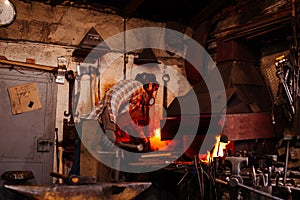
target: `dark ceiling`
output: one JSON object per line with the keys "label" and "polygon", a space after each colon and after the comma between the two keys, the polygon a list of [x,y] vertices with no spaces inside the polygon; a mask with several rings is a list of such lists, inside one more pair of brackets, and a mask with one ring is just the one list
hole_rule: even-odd
{"label": "dark ceiling", "polygon": [[146,19],[154,21],[174,21],[184,23],[186,24],[195,23],[195,19],[200,19],[209,17],[223,7],[229,0],[22,0],[26,2],[37,1],[52,5],[63,5],[70,6],[79,7],[97,10],[104,12],[112,13],[128,18],[133,18],[131,17]]}

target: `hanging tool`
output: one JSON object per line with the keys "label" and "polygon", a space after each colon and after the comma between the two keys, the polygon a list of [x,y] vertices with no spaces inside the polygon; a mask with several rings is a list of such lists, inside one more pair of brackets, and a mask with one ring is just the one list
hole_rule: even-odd
{"label": "hanging tool", "polygon": [[168,95],[167,91],[168,87],[168,82],[170,81],[170,77],[169,74],[164,73],[164,75],[162,77],[163,83],[164,81],[163,96],[163,108],[165,109],[167,108],[168,100]]}
{"label": "hanging tool", "polygon": [[64,114],[66,117],[70,117],[69,122],[68,119],[64,119],[63,139],[63,146],[65,150],[70,151],[68,150],[74,151],[75,138],[76,134],[76,130],[74,120],[73,111],[72,113],[73,105],[72,101],[73,95],[73,90],[74,86],[75,78],[74,74],[72,70],[71,70],[67,72],[66,77],[66,78],[69,83],[69,90],[68,107],[68,111],[65,111]]}
{"label": "hanging tool", "polygon": [[287,82],[288,82],[288,78],[289,76],[290,70],[292,71],[291,73],[293,74],[293,70],[288,60],[281,56],[275,59],[278,60],[275,64],[276,68],[276,74],[279,79],[280,84],[282,84],[284,91],[289,103],[289,121],[292,121],[293,118],[295,113],[294,100],[292,93]]}
{"label": "hanging tool", "polygon": [[[59,154],[59,147],[58,132],[58,128],[55,128],[55,140],[56,154],[56,170],[58,174],[59,172],[59,161],[60,163]],[[58,182],[58,179],[57,180]]]}
{"label": "hanging tool", "polygon": [[64,119],[63,132],[63,142],[62,142],[64,149],[64,160],[68,160],[72,162],[72,168],[70,172],[70,174],[75,174],[79,175],[80,157],[80,139],[77,132],[75,125],[73,111],[73,96],[74,90],[75,76],[74,72],[71,70],[66,73],[65,77],[69,83],[69,102],[68,109],[67,113],[65,110],[64,114],[66,117],[70,116],[69,121],[67,120],[69,119]]}

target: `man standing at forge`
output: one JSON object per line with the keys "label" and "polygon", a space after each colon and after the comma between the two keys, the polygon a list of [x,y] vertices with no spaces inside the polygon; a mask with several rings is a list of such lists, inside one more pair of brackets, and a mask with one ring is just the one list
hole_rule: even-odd
{"label": "man standing at forge", "polygon": [[[141,128],[142,127],[148,125],[150,120],[149,113],[149,107],[154,104],[156,95],[159,85],[154,74],[144,73],[136,74],[135,80],[122,80],[118,82],[109,89],[102,100],[90,114],[87,119],[97,119],[106,137],[101,137],[99,145],[109,148],[111,148],[115,145],[135,151],[145,151],[146,143],[147,140]],[[117,141],[116,136],[121,133],[117,130],[127,131],[131,139],[130,143],[134,143],[144,141],[141,143],[132,145]]]}

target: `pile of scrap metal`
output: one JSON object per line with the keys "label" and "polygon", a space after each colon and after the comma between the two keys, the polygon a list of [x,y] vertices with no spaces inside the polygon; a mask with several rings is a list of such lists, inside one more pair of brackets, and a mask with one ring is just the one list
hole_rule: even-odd
{"label": "pile of scrap metal", "polygon": [[[268,199],[298,199],[297,197],[300,191],[300,187],[299,164],[298,167],[293,166],[293,160],[289,159],[290,149],[290,145],[296,148],[299,138],[284,138],[284,142],[282,143],[286,149],[286,151],[283,157],[279,157],[277,153],[272,155],[261,152],[245,151],[237,153],[234,156],[214,157],[210,165],[214,166],[211,171],[212,176],[216,184],[217,197],[221,199],[263,199],[264,196]],[[292,140],[294,144],[290,144]]]}
{"label": "pile of scrap metal", "polygon": [[[272,199],[276,200],[293,199],[299,199],[300,191],[300,164],[296,165],[299,158],[293,156],[291,149],[299,147],[300,138],[296,137],[287,137],[282,139],[281,146],[277,150],[284,148],[285,152],[281,157],[278,153],[268,154],[264,152],[258,152],[245,150],[243,151],[238,151],[234,154],[230,154],[232,146],[227,145],[223,155],[214,157],[214,154],[208,154],[198,160],[197,156],[193,161],[177,161],[171,164],[168,168],[181,174],[181,178],[177,184],[177,188],[186,191],[186,197],[193,199],[196,197],[199,199],[220,199],[224,200],[237,199]],[[216,143],[214,150],[222,145]],[[227,138],[223,134],[221,138]],[[226,143],[227,140],[220,141]]]}

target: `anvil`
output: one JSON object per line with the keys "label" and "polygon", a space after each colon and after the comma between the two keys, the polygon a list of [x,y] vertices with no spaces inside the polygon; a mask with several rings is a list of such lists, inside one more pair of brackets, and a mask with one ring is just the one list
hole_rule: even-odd
{"label": "anvil", "polygon": [[119,182],[117,183],[99,183],[87,185],[47,185],[11,185],[5,184],[4,187],[11,190],[33,198],[39,200],[83,200],[128,200],[132,199],[152,185],[150,182]]}

